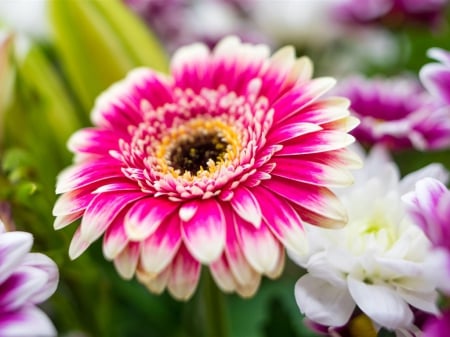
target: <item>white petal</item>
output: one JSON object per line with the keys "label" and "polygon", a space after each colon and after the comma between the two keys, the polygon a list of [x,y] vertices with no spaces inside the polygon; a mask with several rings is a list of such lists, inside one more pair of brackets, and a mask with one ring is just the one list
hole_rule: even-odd
{"label": "white petal", "polygon": [[412,312],[408,305],[401,297],[401,296],[392,289],[386,286],[380,285],[370,285],[350,277],[348,279],[348,286],[351,295],[361,310],[374,321],[384,327],[394,330],[400,328],[409,326],[412,322],[413,318]]}
{"label": "white petal", "polygon": [[348,292],[346,288],[341,288],[335,287],[323,280],[309,275],[305,275],[296,282],[295,289],[295,295],[297,304],[302,312],[310,319],[317,323],[329,326],[341,326],[347,323],[355,307],[355,303]]}

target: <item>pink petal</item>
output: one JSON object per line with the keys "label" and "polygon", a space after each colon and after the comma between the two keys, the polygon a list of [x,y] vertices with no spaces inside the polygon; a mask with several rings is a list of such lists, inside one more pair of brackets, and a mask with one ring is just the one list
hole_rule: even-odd
{"label": "pink petal", "polygon": [[225,243],[225,221],[223,212],[219,203],[214,199],[207,199],[198,204],[198,210],[189,222],[182,221],[182,236],[187,248],[196,259],[203,263],[208,264],[218,258],[223,251]]}
{"label": "pink petal", "polygon": [[278,197],[264,188],[257,188],[255,191],[262,209],[264,221],[274,234],[283,244],[288,249],[299,254],[304,254],[307,250],[307,243],[301,218],[289,202],[282,198]]}
{"label": "pink petal", "polygon": [[227,227],[226,240],[225,253],[231,270],[237,283],[244,286],[252,283],[257,273],[250,265],[245,256],[242,250],[241,244],[238,238],[236,231],[237,231],[236,224],[235,216],[230,209],[226,214],[227,218]]}
{"label": "pink petal", "polygon": [[324,224],[319,222],[315,223],[315,214],[321,219],[323,218],[331,220],[331,223],[326,223],[327,226],[333,225],[338,228],[347,222],[347,216],[345,208],[337,197],[327,188],[292,181],[277,177],[273,177],[272,179],[264,181],[263,187],[285,198],[295,204],[299,205],[303,210],[299,215],[303,220],[308,221],[313,220],[312,224],[320,226],[324,226]]}
{"label": "pink petal", "polygon": [[433,95],[448,104],[450,103],[450,69],[447,65],[443,65],[434,63],[432,64],[428,64],[423,67],[420,72],[420,77],[422,82],[428,91]]}
{"label": "pink petal", "polygon": [[120,276],[127,280],[132,278],[135,272],[138,262],[140,254],[140,242],[129,242],[126,248],[121,251],[121,253],[114,258],[114,265]]}
{"label": "pink petal", "polygon": [[29,252],[32,246],[33,242],[33,238],[31,234],[26,232],[20,232],[8,232],[0,234],[0,283],[9,277],[14,270],[17,265],[24,259]]}
{"label": "pink petal", "polygon": [[61,229],[72,223],[78,219],[81,218],[84,213],[84,211],[80,211],[80,212],[75,213],[56,217],[53,226],[55,230],[57,230]]}
{"label": "pink petal", "polygon": [[146,195],[141,192],[126,192],[106,193],[98,194],[92,201],[86,210],[81,222],[80,229],[81,227],[81,233],[84,241],[92,242],[99,238],[110,225],[114,219],[126,206],[140,199]]}
{"label": "pink petal", "polygon": [[74,213],[78,213],[86,208],[95,196],[90,189],[80,189],[67,192],[61,195],[57,200],[54,206],[53,211],[53,216],[60,216]]}
{"label": "pink petal", "polygon": [[275,144],[309,133],[322,130],[322,128],[316,124],[306,123],[301,122],[299,123],[292,123],[285,125],[272,129],[273,131],[269,133],[267,137],[269,142]]}
{"label": "pink petal", "polygon": [[326,152],[346,147],[354,142],[354,138],[348,134],[340,131],[326,130],[313,132],[296,138],[285,143],[280,151],[276,153],[276,156],[290,156]]}
{"label": "pink petal", "polygon": [[109,150],[119,150],[119,139],[126,137],[129,138],[128,133],[123,132],[119,133],[115,130],[109,130],[93,128],[85,128],[78,131],[72,135],[68,141],[68,146],[69,150],[75,153],[88,153],[109,156]]}
{"label": "pink petal", "polygon": [[353,177],[349,171],[336,167],[308,160],[304,160],[300,157],[280,157],[273,161],[277,162],[275,167],[271,174],[288,179],[311,184],[331,187],[342,186],[349,186],[353,181]]}
{"label": "pink petal", "polygon": [[128,245],[129,239],[125,231],[124,222],[124,214],[126,214],[126,209],[114,219],[106,230],[103,239],[103,245],[102,247],[105,258],[112,260]]}
{"label": "pink petal", "polygon": [[192,218],[196,213],[198,209],[200,201],[196,200],[192,200],[194,201],[187,202],[182,204],[179,210],[179,216],[181,220],[187,222],[191,220]]}
{"label": "pink petal", "polygon": [[279,260],[282,248],[268,228],[264,223],[258,228],[256,228],[248,223],[236,217],[236,225],[241,247],[246,258],[250,265],[259,273],[269,273],[274,270]]}
{"label": "pink petal", "polygon": [[153,233],[164,220],[179,207],[179,204],[162,198],[149,197],[135,202],[128,212],[125,218],[125,230],[130,240],[135,241],[143,240]]}
{"label": "pink petal", "polygon": [[0,317],[0,335],[7,337],[9,336],[14,337],[19,336],[23,337],[42,336],[57,336],[57,333],[52,323],[46,315],[39,309],[33,306],[25,306],[18,311],[6,313],[3,313]]}
{"label": "pink petal", "polygon": [[230,267],[226,258],[223,254],[219,259],[211,263],[210,268],[211,274],[215,281],[217,285],[222,291],[227,292],[231,292],[235,291],[236,287],[236,282],[230,269]]}
{"label": "pink petal", "polygon": [[120,178],[124,176],[118,163],[112,159],[106,160],[96,161],[90,161],[86,163],[76,164],[65,169],[58,175],[57,182],[56,193],[59,194],[90,185],[94,183],[112,178]]}
{"label": "pink petal", "polygon": [[239,187],[234,190],[234,195],[231,201],[231,205],[234,211],[244,220],[250,223],[256,227],[259,227],[261,224],[261,211],[260,206],[257,199],[250,190],[244,187]]}
{"label": "pink petal", "polygon": [[82,228],[78,227],[73,236],[69,247],[69,256],[71,260],[73,260],[80,256],[90,245],[93,242],[86,241],[82,238],[81,233],[81,229]]}
{"label": "pink petal", "polygon": [[168,284],[168,289],[172,296],[180,300],[188,300],[193,294],[197,286],[199,280],[201,269],[201,265],[197,260],[193,258],[185,246],[181,246],[171,265],[171,272]]}
{"label": "pink petal", "polygon": [[161,273],[170,263],[177,252],[181,244],[180,220],[177,215],[172,215],[165,220],[156,230],[156,231],[147,238],[141,245],[141,267],[148,275],[155,275]]}

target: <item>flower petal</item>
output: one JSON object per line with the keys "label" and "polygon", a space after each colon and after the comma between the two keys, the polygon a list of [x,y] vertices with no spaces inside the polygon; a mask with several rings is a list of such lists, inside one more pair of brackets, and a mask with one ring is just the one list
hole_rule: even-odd
{"label": "flower petal", "polygon": [[178,217],[176,214],[165,219],[162,223],[141,245],[141,267],[148,275],[161,273],[172,260],[181,245],[181,225]]}
{"label": "flower petal", "polygon": [[171,265],[170,277],[168,283],[168,289],[172,296],[180,300],[188,300],[193,294],[197,286],[199,280],[201,269],[201,265],[197,260],[193,258],[185,246],[181,246]]}
{"label": "flower petal", "polygon": [[198,204],[198,210],[189,222],[182,221],[182,236],[187,248],[194,258],[203,263],[207,264],[219,258],[223,251],[225,243],[225,221],[223,212],[219,203],[214,199],[207,199]]}
{"label": "flower petal", "polygon": [[227,260],[224,253],[219,259],[211,263],[210,268],[211,274],[215,281],[217,285],[222,291],[227,292],[232,292],[236,290],[236,282],[234,278]]}
{"label": "flower petal", "polygon": [[129,239],[126,233],[124,223],[124,219],[126,212],[126,208],[114,219],[106,230],[103,239],[103,245],[102,247],[104,256],[110,260],[114,259],[127,245],[129,241]]}
{"label": "flower petal", "polygon": [[305,254],[308,248],[308,245],[304,231],[302,221],[299,215],[285,199],[277,197],[272,193],[264,188],[258,188],[255,191],[262,209],[264,221],[274,234],[283,244],[286,248],[298,254]]}
{"label": "flower petal", "polygon": [[138,262],[140,254],[140,242],[129,242],[126,248],[121,251],[121,253],[114,258],[114,265],[120,276],[127,280],[132,278],[135,272]]}
{"label": "flower petal", "polygon": [[339,288],[335,287],[323,280],[307,274],[299,279],[295,286],[295,298],[301,312],[313,321],[323,325],[335,327],[344,325],[348,322],[355,307],[355,303],[348,292],[346,288]]}
{"label": "flower petal", "polygon": [[0,317],[0,335],[7,337],[18,337],[16,336],[27,337],[43,336],[50,337],[57,336],[56,330],[49,318],[39,309],[33,306],[26,306],[15,312],[3,313]]}
{"label": "flower petal", "polygon": [[244,220],[252,224],[256,227],[259,227],[261,224],[261,211],[260,206],[257,199],[250,190],[244,187],[240,187],[235,189],[233,198],[231,200],[231,205],[236,213]]}
{"label": "flower petal", "polygon": [[26,232],[8,232],[0,234],[0,283],[7,279],[12,273],[17,265],[24,259],[31,248],[33,243],[33,238],[31,234]]}
{"label": "flower petal", "polygon": [[153,233],[164,220],[173,212],[178,208],[178,204],[161,198],[149,197],[135,202],[128,212],[125,218],[125,230],[130,240],[135,241],[143,240]]}
{"label": "flower petal", "polygon": [[255,227],[237,217],[236,218],[236,230],[239,236],[239,241],[245,256],[250,265],[259,273],[269,273],[274,270],[279,260],[282,248],[269,229],[264,223],[258,228]]}
{"label": "flower petal", "polygon": [[348,277],[348,283],[349,291],[359,308],[368,316],[378,324],[389,329],[395,329],[407,327],[412,323],[414,317],[412,312],[408,305],[394,289],[381,285],[367,284],[352,277]]}

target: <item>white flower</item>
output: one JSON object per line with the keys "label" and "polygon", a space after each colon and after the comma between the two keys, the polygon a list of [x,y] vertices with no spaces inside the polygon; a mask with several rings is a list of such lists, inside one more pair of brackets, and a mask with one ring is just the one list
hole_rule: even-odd
{"label": "white flower", "polygon": [[300,278],[296,285],[295,294],[299,308],[308,318],[318,323],[329,326],[341,326],[347,323],[356,306],[372,319],[377,327],[381,326],[394,330],[410,327],[413,320],[411,306],[430,313],[437,313],[436,301],[437,295],[436,288],[439,276],[437,258],[431,251],[431,244],[419,227],[414,224],[408,216],[401,198],[404,193],[412,190],[416,181],[428,175],[444,181],[447,175],[443,167],[437,164],[432,164],[400,180],[398,169],[381,147],[374,149],[366,160],[364,169],[355,173],[355,184],[340,196],[348,211],[349,221],[345,228],[338,230],[329,230],[312,226],[307,226],[307,235],[310,246],[309,255],[301,257],[292,256],[295,261],[307,270],[307,274]]}

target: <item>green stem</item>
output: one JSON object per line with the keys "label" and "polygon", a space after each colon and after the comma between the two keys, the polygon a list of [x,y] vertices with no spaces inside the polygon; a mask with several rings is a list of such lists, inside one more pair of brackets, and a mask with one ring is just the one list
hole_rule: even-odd
{"label": "green stem", "polygon": [[203,297],[199,300],[202,301],[202,314],[204,322],[204,337],[229,337],[229,328],[225,294],[218,288],[208,270],[204,270],[202,273],[201,291],[200,295]]}

